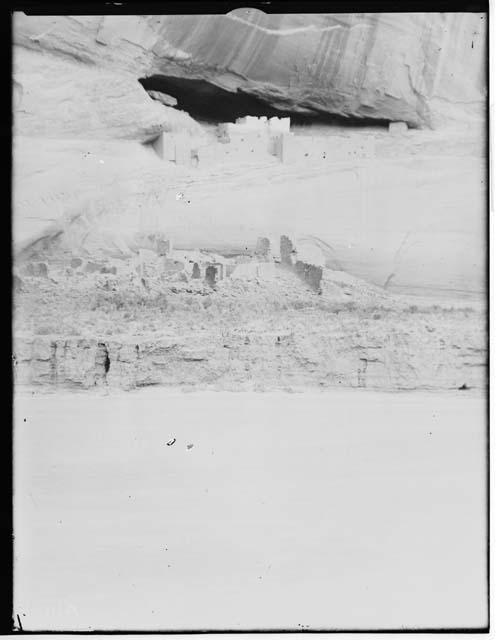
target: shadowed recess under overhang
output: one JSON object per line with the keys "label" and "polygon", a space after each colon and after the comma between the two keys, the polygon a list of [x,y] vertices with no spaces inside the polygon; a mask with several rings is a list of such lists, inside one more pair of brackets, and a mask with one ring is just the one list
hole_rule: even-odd
{"label": "shadowed recess under overhang", "polygon": [[247,115],[255,116],[280,117],[290,116],[293,124],[303,124],[315,122],[353,126],[388,126],[388,121],[384,119],[368,118],[348,118],[320,112],[308,108],[305,114],[300,111],[304,108],[300,105],[280,109],[275,108],[259,98],[239,89],[235,92],[226,90],[206,80],[194,79],[163,75],[146,76],[138,80],[147,91],[157,91],[170,95],[177,99],[177,108],[186,111],[196,120],[213,123],[228,122]]}

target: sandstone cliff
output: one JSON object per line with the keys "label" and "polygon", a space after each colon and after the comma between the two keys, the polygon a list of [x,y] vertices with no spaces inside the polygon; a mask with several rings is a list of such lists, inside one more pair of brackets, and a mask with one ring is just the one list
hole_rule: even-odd
{"label": "sandstone cliff", "polygon": [[[348,271],[381,285],[394,272],[393,283],[404,287],[419,286],[479,290],[484,266],[483,214],[485,190],[481,138],[468,147],[451,150],[452,137],[439,138],[441,131],[415,130],[406,146],[383,133],[377,141],[377,157],[366,166],[286,168],[269,155],[246,165],[214,166],[202,161],[198,169],[187,169],[159,159],[149,143],[160,131],[185,132],[207,147],[209,134],[178,104],[176,109],[152,98],[138,80],[155,76],[198,80],[227,94],[256,96],[268,106],[296,112],[326,113],[354,119],[405,120],[414,126],[437,125],[483,106],[485,16],[476,14],[274,15],[238,11],[224,16],[27,16],[18,12],[14,17],[14,242],[17,251],[44,237],[64,233],[67,247],[90,256],[98,249],[125,251],[129,237],[157,223],[177,241],[198,246],[251,243],[266,233],[316,234],[338,248],[340,262]],[[455,120],[457,129],[465,128],[470,119]],[[397,254],[406,237],[408,245]]]}
{"label": "sandstone cliff", "polygon": [[254,10],[237,10],[226,15],[200,16],[174,16],[34,17],[17,14],[15,19],[14,42],[44,55],[49,52],[83,64],[91,71],[103,68],[114,74],[125,74],[129,80],[156,74],[160,75],[201,79],[224,89],[256,96],[272,106],[296,112],[318,112],[350,117],[408,121],[413,127],[435,124],[435,110],[446,106],[481,101],[484,96],[486,16],[478,14],[313,14],[270,15]]}

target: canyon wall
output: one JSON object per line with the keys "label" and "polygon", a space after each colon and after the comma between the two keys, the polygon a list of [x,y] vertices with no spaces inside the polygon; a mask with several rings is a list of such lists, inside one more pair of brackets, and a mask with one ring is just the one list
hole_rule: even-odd
{"label": "canyon wall", "polygon": [[[13,180],[14,244],[17,254],[39,240],[63,236],[69,249],[89,255],[101,250],[126,254],[132,235],[157,226],[184,246],[249,245],[265,234],[317,235],[333,246],[344,269],[381,285],[394,272],[393,286],[481,290],[484,266],[484,195],[486,191],[481,120],[470,120],[484,104],[485,14],[268,15],[253,11],[237,11],[225,16],[38,16],[14,15],[13,96],[14,126]],[[209,132],[186,112],[152,99],[138,80],[153,76],[195,79],[233,94],[255,96],[268,105],[299,113],[325,114],[353,119],[404,120],[415,127],[404,158],[394,157],[402,141],[383,137],[374,160],[353,166],[283,167],[273,156],[253,157],[251,164],[209,166],[206,161],[195,170],[160,160],[149,143],[162,131],[189,135],[194,145],[208,150]],[[440,132],[452,121],[456,131],[475,132],[471,146],[452,152],[450,138],[423,138]],[[422,153],[429,144],[428,158]]]}
{"label": "canyon wall", "polygon": [[296,112],[315,112],[351,117],[407,122],[414,126],[432,125],[437,106],[482,102],[485,91],[486,14],[295,14],[273,15],[247,9],[234,11],[227,15],[189,16],[62,16],[56,17],[15,15],[14,43],[42,54],[46,65],[54,64],[45,54],[50,53],[86,65],[88,69],[105,68],[115,75],[124,74],[130,79],[158,74],[206,81],[231,92],[240,91],[260,98],[271,106]]}
{"label": "canyon wall", "polygon": [[192,389],[263,390],[298,390],[310,388],[361,387],[393,391],[409,389],[447,390],[470,389],[484,390],[486,383],[486,354],[480,332],[472,331],[467,338],[459,331],[441,339],[428,333],[441,327],[428,325],[428,330],[411,329],[412,321],[407,327],[380,336],[378,331],[365,338],[358,332],[343,333],[336,322],[329,320],[333,333],[329,335],[328,330],[315,333],[271,332],[231,331],[208,336],[207,346],[203,334],[172,338],[88,339],[75,337],[21,336],[17,337],[14,364],[15,383],[19,385],[51,385],[68,388],[90,389],[100,386],[127,389],[156,385],[172,386],[179,385]]}

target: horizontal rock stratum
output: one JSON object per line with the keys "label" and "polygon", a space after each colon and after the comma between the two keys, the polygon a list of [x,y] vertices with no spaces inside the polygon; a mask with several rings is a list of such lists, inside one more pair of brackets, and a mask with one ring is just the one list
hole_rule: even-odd
{"label": "horizontal rock stratum", "polygon": [[435,126],[437,112],[482,101],[485,93],[486,15],[473,13],[373,14],[298,14],[272,15],[250,9],[238,9],[226,15],[180,16],[29,16],[20,13],[15,16],[14,43],[34,50],[54,53],[87,65],[141,78],[153,75],[202,80],[222,89],[257,97],[272,107],[297,113],[333,114],[346,117],[408,122],[412,126]]}
{"label": "horizontal rock stratum", "polygon": [[319,290],[287,265],[239,261],[232,275],[213,284],[169,270],[171,265],[157,259],[136,271],[133,264],[117,260],[100,265],[67,258],[65,262],[38,263],[35,269],[26,267],[18,281],[14,325],[14,372],[16,384],[88,389],[103,386],[128,389],[153,385],[186,387],[190,389],[263,390],[358,387],[377,389],[484,390],[486,375],[486,352],[482,306],[457,303],[434,304],[416,297],[398,296],[341,272],[323,268]]}

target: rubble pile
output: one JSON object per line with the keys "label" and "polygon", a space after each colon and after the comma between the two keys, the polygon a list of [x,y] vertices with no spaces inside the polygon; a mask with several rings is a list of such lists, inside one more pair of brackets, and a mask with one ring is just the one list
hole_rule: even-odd
{"label": "rubble pile", "polygon": [[481,389],[485,383],[486,352],[481,309],[432,305],[392,294],[341,271],[299,260],[297,244],[283,235],[277,248],[268,238],[260,238],[251,252],[227,257],[214,251],[175,249],[169,239],[152,235],[141,238],[131,258],[38,255],[17,268],[14,302],[14,369],[16,384],[82,388],[109,387],[130,389],[155,384],[198,389],[282,389],[325,388],[339,385],[383,389]]}

